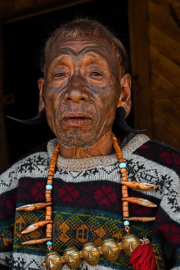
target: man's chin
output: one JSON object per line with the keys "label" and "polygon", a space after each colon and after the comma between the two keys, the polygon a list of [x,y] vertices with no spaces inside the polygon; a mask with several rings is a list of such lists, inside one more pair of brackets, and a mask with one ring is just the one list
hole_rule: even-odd
{"label": "man's chin", "polygon": [[88,148],[94,144],[95,144],[98,139],[98,137],[94,138],[95,137],[91,135],[93,134],[85,133],[83,134],[70,134],[63,136],[62,135],[58,138],[61,145],[62,145],[69,148],[81,148],[85,149]]}

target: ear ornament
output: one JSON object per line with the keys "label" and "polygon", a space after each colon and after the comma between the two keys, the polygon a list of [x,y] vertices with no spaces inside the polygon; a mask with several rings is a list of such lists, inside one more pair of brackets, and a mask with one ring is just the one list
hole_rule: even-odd
{"label": "ear ornament", "polygon": [[46,123],[46,119],[45,108],[43,108],[38,115],[31,119],[24,120],[18,119],[10,116],[6,116],[9,118],[15,121],[23,124],[32,125],[37,125]]}
{"label": "ear ornament", "polygon": [[140,129],[142,130],[136,129],[134,129],[130,127],[127,123],[126,118],[126,112],[124,108],[122,107],[118,107],[116,110],[115,120],[114,122],[113,129],[112,129],[114,134],[118,137],[128,133],[140,133],[146,131],[146,129]]}

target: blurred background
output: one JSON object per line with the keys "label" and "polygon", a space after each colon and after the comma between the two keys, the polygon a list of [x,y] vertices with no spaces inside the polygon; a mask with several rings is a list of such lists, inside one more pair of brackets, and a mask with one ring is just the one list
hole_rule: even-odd
{"label": "blurred background", "polygon": [[40,57],[44,44],[50,33],[63,23],[77,17],[87,17],[98,20],[111,29],[122,42],[128,51],[131,65],[130,70],[132,77],[132,109],[127,121],[130,126],[139,129],[148,129],[145,133],[151,138],[170,145],[176,149],[180,149],[180,74],[180,0],[123,0],[119,1],[85,0],[0,0],[0,168],[3,169],[40,144],[54,137],[47,125],[35,126],[28,126],[13,121],[5,116],[7,115],[22,119],[33,118],[38,112],[38,94],[37,79],[42,76],[39,66]]}

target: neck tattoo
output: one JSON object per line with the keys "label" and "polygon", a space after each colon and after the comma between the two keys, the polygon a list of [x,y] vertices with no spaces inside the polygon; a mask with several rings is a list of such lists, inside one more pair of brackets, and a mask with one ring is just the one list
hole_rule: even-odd
{"label": "neck tattoo", "polygon": [[63,264],[67,264],[70,268],[75,269],[80,266],[82,259],[91,265],[97,265],[102,254],[106,260],[113,262],[117,260],[123,250],[125,254],[131,257],[134,251],[141,245],[149,243],[149,239],[145,238],[141,239],[134,234],[130,233],[130,221],[138,221],[145,222],[154,221],[156,217],[129,217],[129,203],[133,203],[148,207],[156,207],[155,204],[145,199],[134,197],[128,197],[128,188],[149,190],[150,189],[156,189],[158,186],[145,183],[133,182],[128,181],[126,165],[123,155],[117,141],[116,137],[112,133],[113,146],[117,156],[122,180],[121,182],[122,188],[122,214],[124,222],[124,228],[126,233],[121,242],[118,242],[110,238],[103,240],[102,245],[98,246],[91,242],[87,242],[80,251],[75,247],[66,248],[62,256],[56,251],[52,251],[53,243],[52,241],[53,237],[52,202],[53,178],[60,149],[60,145],[58,142],[51,159],[47,178],[47,182],[45,194],[46,202],[31,204],[22,206],[16,209],[19,211],[35,211],[46,207],[46,213],[45,220],[34,223],[21,232],[23,234],[31,232],[43,226],[46,226],[46,237],[42,239],[31,240],[21,243],[23,245],[32,245],[46,242],[49,251],[42,263],[43,269],[58,270],[62,270]]}

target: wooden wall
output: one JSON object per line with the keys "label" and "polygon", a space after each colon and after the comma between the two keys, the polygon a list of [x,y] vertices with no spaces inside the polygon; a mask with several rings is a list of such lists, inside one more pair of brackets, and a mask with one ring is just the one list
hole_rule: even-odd
{"label": "wooden wall", "polygon": [[49,12],[59,9],[67,8],[68,7],[90,1],[94,1],[92,0],[7,0],[0,0],[0,20],[4,22],[2,23],[7,23],[38,15]]}
{"label": "wooden wall", "polygon": [[[131,58],[133,81],[133,96],[135,111],[135,126],[138,128],[148,128],[147,134],[152,138],[168,144],[180,150],[180,0],[139,0],[136,6],[133,0],[129,0],[129,24],[130,32]],[[145,101],[145,109],[143,103]],[[136,52],[140,50],[141,52]]]}

